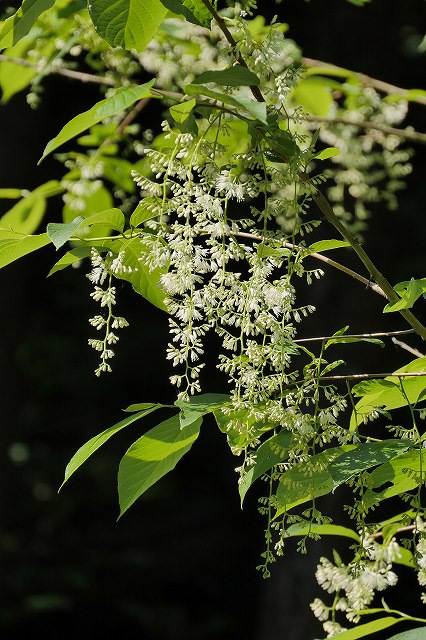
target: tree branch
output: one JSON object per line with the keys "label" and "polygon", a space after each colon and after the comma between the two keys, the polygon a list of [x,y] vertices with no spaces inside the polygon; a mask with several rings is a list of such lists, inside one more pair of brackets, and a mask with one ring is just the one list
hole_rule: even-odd
{"label": "tree branch", "polygon": [[[50,74],[57,74],[77,80],[84,83],[93,83],[106,85],[115,87],[116,83],[110,78],[99,76],[92,74],[73,70],[66,68],[53,65],[49,67],[47,75]],[[40,69],[40,65],[21,58],[11,57],[1,54],[0,55],[0,62],[10,63],[25,67],[32,68],[39,73],[43,74],[43,69]]]}
{"label": "tree branch", "polygon": [[393,336],[392,341],[395,345],[399,346],[407,351],[413,355],[419,358],[425,357],[425,354],[422,353],[418,350],[412,347],[404,342],[399,340],[394,337]]}
{"label": "tree branch", "polygon": [[382,124],[360,120],[356,120],[340,117],[331,117],[323,116],[305,115],[304,117],[307,121],[312,122],[335,124],[353,125],[362,129],[368,129],[377,130],[387,134],[394,135],[398,137],[403,138],[424,144],[426,144],[426,134],[410,129],[401,129]]}
{"label": "tree branch", "polygon": [[[356,76],[363,85],[365,86],[374,88],[381,92],[389,95],[394,94],[404,96],[408,93],[409,90],[396,86],[378,79],[373,78],[365,74],[348,70],[333,64],[314,59],[307,57],[302,57],[302,63],[308,67],[321,67],[328,68],[340,71],[347,72],[347,77],[352,76]],[[419,96],[409,96],[411,101],[426,105],[426,96],[419,95]]]}
{"label": "tree branch", "polygon": [[308,338],[294,339],[293,342],[299,343],[304,342],[333,340],[336,340],[348,338],[365,338],[388,337],[398,335],[402,335],[414,333],[414,329],[409,329],[407,330],[394,331],[382,332],[371,333],[355,334],[344,334],[337,336],[332,336],[312,337]]}
{"label": "tree branch", "polygon": [[[323,262],[345,273],[351,277],[359,281],[371,290],[387,299],[387,297],[383,290],[375,283],[359,274],[358,273],[320,253],[314,252],[306,254],[308,256]],[[245,232],[236,232],[232,234],[237,237],[245,238],[257,241],[263,242],[265,238],[257,235]],[[280,243],[280,246],[301,252],[306,251],[306,247],[304,247],[284,241]]]}

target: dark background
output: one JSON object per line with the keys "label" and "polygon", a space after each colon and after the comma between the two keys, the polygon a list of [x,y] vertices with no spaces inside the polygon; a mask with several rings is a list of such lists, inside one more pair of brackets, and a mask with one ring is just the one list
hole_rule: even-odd
{"label": "dark background", "polygon": [[[90,286],[82,271],[67,270],[46,280],[46,275],[56,258],[49,247],[1,270],[0,361],[1,365],[0,526],[0,638],[13,638],[21,632],[42,633],[45,638],[114,638],[134,631],[147,640],[241,640],[310,640],[323,634],[306,604],[320,593],[313,576],[315,559],[329,550],[331,542],[314,543],[309,559],[296,554],[291,543],[286,556],[274,565],[271,580],[264,582],[255,568],[263,548],[262,520],[256,509],[262,487],[254,489],[241,512],[234,469],[238,463],[213,424],[206,422],[200,438],[174,472],[149,491],[117,524],[116,470],[121,455],[142,430],[157,423],[149,417],[108,442],[57,495],[67,461],[83,442],[121,418],[120,409],[136,401],[174,401],[174,391],[168,384],[169,369],[164,357],[168,320],[125,287],[120,291],[119,310],[130,322],[118,346],[112,374],[98,380],[93,374],[97,356],[86,345],[91,330],[86,320],[97,311],[89,296]],[[405,87],[425,88],[425,59],[415,49],[426,28],[425,0],[376,0],[362,9],[340,0],[287,0],[277,7],[260,1],[260,10],[279,14],[279,20],[290,23],[289,36],[302,46],[305,56],[323,59]],[[52,158],[35,167],[46,143],[68,119],[100,99],[94,88],[83,87],[61,78],[48,78],[41,109],[31,112],[22,94],[0,107],[0,187],[33,188],[50,178],[61,176],[61,166]],[[366,246],[391,281],[424,276],[425,186],[426,153],[423,147],[416,148],[415,171],[395,213],[376,205],[366,238]],[[382,300],[339,273],[327,272],[327,277],[311,292],[319,311],[311,325],[302,329],[315,335],[336,330],[350,321],[352,332],[406,328],[401,319],[381,316]],[[353,347],[351,371],[381,371],[403,365],[411,356],[389,345],[385,350]],[[426,107],[410,106],[410,123],[424,132]],[[400,588],[398,605],[415,612],[418,596],[412,605]],[[339,496],[330,510],[342,509]],[[213,370],[208,381],[213,387],[217,380]],[[420,342],[411,337],[409,343],[422,349]],[[60,218],[54,206],[50,218]]]}

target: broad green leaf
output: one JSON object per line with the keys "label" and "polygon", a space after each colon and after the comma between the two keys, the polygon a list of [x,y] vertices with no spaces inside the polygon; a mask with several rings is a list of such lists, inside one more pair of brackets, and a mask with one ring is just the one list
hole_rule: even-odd
{"label": "broad green leaf", "polygon": [[334,639],[343,640],[356,640],[387,628],[403,620],[403,618],[397,618],[393,616],[386,616],[364,624],[359,625],[342,633],[333,636]]}
{"label": "broad green leaf", "polygon": [[424,624],[423,626],[408,630],[393,636],[388,640],[426,640],[426,627]]}
{"label": "broad green leaf", "polygon": [[322,116],[327,116],[333,103],[333,99],[331,94],[331,90],[327,83],[326,79],[317,77],[308,77],[300,81],[292,93],[292,98],[296,103],[300,104],[305,111],[312,114]]}
{"label": "broad green leaf", "polygon": [[147,404],[145,409],[125,418],[92,438],[81,447],[72,457],[65,470],[65,476],[60,488],[64,485],[75,471],[95,452],[114,435],[121,430],[136,421],[154,411],[163,405],[153,404]]}
{"label": "broad green leaf", "polygon": [[[114,204],[111,194],[104,186],[101,186],[94,191],[78,196],[78,208],[75,207],[71,189],[71,197],[68,202],[64,205],[62,212],[63,222],[68,223],[72,222],[77,216],[81,216],[85,218],[96,213],[112,209]],[[97,224],[94,228],[83,225],[75,232],[77,236],[86,241],[92,238],[108,236],[111,234],[111,227],[107,225],[103,225]]]}
{"label": "broad green leaf", "polygon": [[144,222],[156,217],[159,215],[158,208],[158,198],[152,196],[148,196],[140,201],[135,210],[132,214],[130,218],[130,225],[132,228],[136,228]]}
{"label": "broad green leaf", "polygon": [[359,536],[356,532],[349,528],[337,525],[329,524],[317,524],[313,523],[307,524],[301,524],[297,523],[290,526],[285,531],[284,537],[305,536],[311,533],[321,535],[330,535],[346,537],[350,538],[358,542],[360,540]]}
{"label": "broad green leaf", "polygon": [[79,216],[69,223],[49,223],[47,226],[47,234],[57,250],[65,244],[79,227],[84,220],[83,216]]}
{"label": "broad green leaf", "polygon": [[[1,100],[2,104],[8,102],[12,96],[26,88],[34,77],[37,75],[37,70],[33,68],[22,66],[7,60],[3,60],[0,64],[0,78]],[[12,47],[7,49],[4,53],[6,58],[26,58],[28,50],[36,44],[32,38],[27,37]]]}
{"label": "broad green leaf", "polygon": [[165,302],[165,294],[160,285],[160,280],[162,275],[167,272],[167,268],[163,270],[157,269],[150,271],[141,257],[150,249],[144,242],[142,238],[134,238],[129,240],[115,240],[110,243],[105,241],[104,246],[110,249],[117,254],[121,251],[124,251],[124,264],[132,268],[132,272],[124,272],[115,276],[121,279],[130,282],[137,293],[162,310],[168,312]]}
{"label": "broad green leaf", "polygon": [[324,240],[316,242],[309,246],[309,251],[314,252],[321,252],[329,250],[341,248],[345,247],[350,246],[349,242],[341,240],[337,240],[331,239],[333,240]]}
{"label": "broad green leaf", "polygon": [[137,101],[149,95],[150,90],[155,81],[154,79],[142,85],[134,87],[122,87],[116,90],[114,94],[107,98],[97,103],[89,110],[76,116],[64,126],[56,137],[49,141],[38,164],[49,154],[63,144],[102,120],[117,114],[125,110]]}
{"label": "broad green leaf", "polygon": [[179,400],[174,403],[180,410],[179,416],[181,428],[185,427],[200,417],[217,410],[229,401],[229,395],[221,394],[208,393],[190,397],[188,400]]}
{"label": "broad green leaf", "polygon": [[64,245],[71,237],[79,231],[82,231],[81,235],[86,235],[83,230],[87,227],[91,227],[97,225],[102,225],[116,230],[122,233],[125,221],[124,216],[120,209],[115,208],[104,211],[96,212],[86,218],[79,216],[69,223],[48,223],[47,230],[48,235],[57,249]]}
{"label": "broad green leaf", "polygon": [[0,228],[27,235],[33,234],[37,230],[44,215],[46,207],[46,198],[62,193],[63,189],[57,181],[53,180],[40,186],[32,192],[24,190],[9,190],[19,194],[20,200],[0,218]]}
{"label": "broad green leaf", "polygon": [[387,440],[373,443],[362,443],[358,445],[346,445],[329,449],[311,457],[308,468],[306,463],[294,467],[282,474],[277,490],[277,502],[283,507],[279,507],[275,517],[288,510],[315,498],[328,494],[357,474],[397,456],[408,449],[413,444],[406,440]]}
{"label": "broad green leaf", "polygon": [[188,21],[199,25],[209,29],[211,24],[212,16],[210,12],[201,0],[161,0],[163,5],[172,12],[178,15],[183,15]]}
{"label": "broad green leaf", "polygon": [[416,279],[413,278],[409,281],[405,281],[397,284],[394,289],[400,297],[400,300],[393,302],[389,302],[384,308],[383,312],[386,313],[398,311],[405,309],[411,308],[417,300],[417,299],[426,294],[426,278]]}
{"label": "broad green leaf", "polygon": [[[416,404],[426,388],[426,375],[402,378],[390,377],[382,379],[367,380],[354,386],[352,391],[355,396],[362,396],[356,405],[351,417],[350,428],[353,429],[358,425],[363,422],[363,419],[377,407],[381,407],[387,410],[391,410],[402,407],[407,406],[407,399],[400,389],[402,384],[406,395],[409,401],[412,405]],[[407,365],[397,370],[395,373],[426,372],[426,358],[418,358]]]}
{"label": "broad green leaf", "polygon": [[318,160],[325,160],[331,157],[334,157],[340,154],[341,152],[338,148],[334,147],[329,147],[315,154],[314,158]]}
{"label": "broad green leaf", "polygon": [[370,485],[364,495],[363,500],[367,506],[371,506],[383,500],[396,496],[414,489],[418,486],[418,482],[416,478],[425,464],[426,458],[424,449],[422,452],[422,460],[420,460],[420,454],[418,449],[412,449],[385,463],[373,470],[370,474]]}
{"label": "broad green leaf", "polygon": [[235,87],[242,86],[256,86],[260,84],[260,80],[257,75],[245,67],[237,64],[226,69],[205,72],[198,76],[193,80],[193,84],[200,85],[211,82],[224,86],[231,86]]}
{"label": "broad green leaf", "polygon": [[165,18],[167,10],[159,0],[90,0],[88,6],[90,15],[97,33],[113,47],[121,47],[125,49],[134,49],[141,52],[154,36],[161,22]]}
{"label": "broad green leaf", "polygon": [[40,15],[55,5],[55,0],[24,0],[20,8],[11,16],[5,21],[0,31],[0,50],[11,47],[28,34],[31,28]]}
{"label": "broad green leaf", "polygon": [[200,418],[181,429],[180,419],[178,414],[153,428],[136,441],[128,450],[120,462],[118,477],[118,487],[121,517],[130,506],[150,487],[175,467],[177,463],[189,450],[199,434],[202,419]]}
{"label": "broad green leaf", "polygon": [[[225,434],[231,447],[247,446],[247,433],[250,431],[251,440],[255,440],[265,433],[272,430],[277,424],[266,421],[260,421],[255,419],[253,410],[243,409],[236,411],[235,410],[225,414],[220,409],[214,412],[214,417],[221,432]],[[235,422],[244,425],[244,433],[235,427]]]}
{"label": "broad green leaf", "polygon": [[27,236],[6,230],[0,229],[0,268],[1,268],[22,257],[32,252],[45,246],[50,243],[50,239],[45,233],[37,235],[31,235]]}
{"label": "broad green leaf", "polygon": [[242,506],[247,491],[256,480],[273,467],[281,462],[287,457],[285,450],[289,447],[291,439],[291,433],[283,429],[281,432],[273,436],[266,441],[258,448],[254,454],[255,462],[243,473],[238,487]]}
{"label": "broad green leaf", "polygon": [[266,103],[258,101],[252,98],[231,95],[212,90],[203,85],[191,84],[185,86],[184,90],[187,95],[199,95],[208,97],[221,103],[230,105],[240,109],[242,109],[261,122],[267,125],[266,110]]}
{"label": "broad green leaf", "polygon": [[78,246],[80,247],[75,247],[59,259],[50,270],[47,277],[48,277],[59,271],[64,269],[80,261],[85,258],[89,257],[91,253],[91,246]]}
{"label": "broad green leaf", "polygon": [[196,99],[195,98],[185,101],[171,107],[170,112],[175,122],[181,124],[185,122],[192,111],[196,104]]}
{"label": "broad green leaf", "polygon": [[124,215],[120,209],[116,208],[113,208],[96,212],[83,219],[83,220],[78,229],[79,231],[87,227],[91,227],[97,225],[107,226],[121,233],[123,233],[125,221]]}

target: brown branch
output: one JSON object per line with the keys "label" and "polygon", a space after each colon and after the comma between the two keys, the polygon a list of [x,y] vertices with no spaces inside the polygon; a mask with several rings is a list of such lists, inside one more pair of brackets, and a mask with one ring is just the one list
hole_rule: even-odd
{"label": "brown branch", "polygon": [[303,342],[320,341],[345,339],[346,338],[365,338],[388,337],[398,335],[409,334],[414,333],[414,329],[409,329],[407,330],[394,331],[382,332],[371,333],[355,334],[344,334],[337,336],[326,336],[295,339],[292,341],[298,343]]}
{"label": "brown branch", "polygon": [[[84,83],[95,83],[116,87],[116,83],[110,78],[73,70],[66,68],[53,65],[46,65],[47,73],[45,74],[57,74],[77,80]],[[25,67],[32,68],[42,75],[43,71],[38,64],[31,62],[22,58],[12,57],[0,54],[0,62],[10,63]]]}
{"label": "brown branch", "polygon": [[302,382],[319,380],[322,381],[333,381],[356,380],[364,380],[381,378],[394,377],[398,378],[415,377],[426,377],[426,371],[421,372],[415,372],[393,373],[382,373],[360,374],[337,375],[333,376],[321,376],[313,378],[310,380],[303,379],[290,384],[292,385],[301,384]]}
{"label": "brown branch", "polygon": [[[379,271],[372,261],[361,246],[359,242],[343,224],[335,214],[330,204],[321,191],[318,190],[312,194],[314,200],[328,222],[341,234],[344,239],[348,241],[352,248],[366,268],[370,275],[383,291],[387,299],[391,302],[396,302],[400,300],[399,297],[383,274]],[[426,341],[426,327],[416,318],[412,312],[407,309],[402,309],[398,311],[405,319],[422,338]]]}
{"label": "brown branch", "polygon": [[[365,74],[348,70],[333,64],[306,57],[302,57],[302,63],[308,67],[322,67],[347,72],[347,77],[354,76],[358,78],[361,83],[365,86],[374,88],[381,92],[389,95],[394,94],[404,96],[408,93],[409,90],[396,86],[378,79],[373,78]],[[420,104],[426,105],[426,96],[413,96],[409,99]]]}
{"label": "brown branch", "polygon": [[[345,273],[351,277],[357,280],[378,294],[386,298],[387,297],[381,288],[375,283],[354,271],[320,253],[313,252],[306,255],[323,262]],[[245,232],[236,232],[232,234],[237,237],[240,237],[262,242],[266,239],[264,237]],[[304,247],[294,244],[285,241],[285,242],[280,243],[280,246],[301,252],[306,251],[306,247]]]}
{"label": "brown branch", "polygon": [[331,124],[342,124],[348,126],[352,125],[364,129],[368,129],[377,130],[390,135],[394,135],[398,137],[407,139],[419,143],[426,144],[426,134],[410,129],[400,129],[383,124],[359,120],[353,120],[348,118],[338,117],[317,116],[311,115],[305,115],[304,119],[310,122],[326,123]]}

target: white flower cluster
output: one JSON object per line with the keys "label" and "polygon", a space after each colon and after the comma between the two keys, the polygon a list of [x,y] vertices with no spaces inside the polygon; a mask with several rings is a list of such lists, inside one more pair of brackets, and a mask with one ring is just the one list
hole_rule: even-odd
{"label": "white flower cluster", "polygon": [[[123,264],[124,258],[124,252],[120,252],[116,257],[110,251],[104,260],[100,253],[92,246],[91,257],[92,269],[91,273],[87,275],[88,279],[95,285],[94,290],[90,295],[95,301],[99,302],[101,307],[105,307],[107,311],[107,316],[97,315],[89,319],[90,324],[99,331],[103,329],[105,333],[103,339],[89,339],[88,344],[94,349],[100,353],[100,363],[95,372],[98,377],[103,372],[111,372],[111,367],[108,361],[114,356],[114,352],[110,347],[118,342],[119,338],[111,329],[115,330],[129,326],[125,318],[113,314],[112,309],[116,302],[116,288],[111,285],[113,275],[118,277],[124,273],[131,271],[131,268]],[[105,288],[101,287],[108,279],[108,286]]]}
{"label": "white flower cluster", "polygon": [[328,607],[317,597],[310,606],[315,616],[323,623],[328,638],[343,630],[339,625],[335,627],[334,615],[337,610],[343,612],[348,620],[355,623],[359,621],[359,612],[370,605],[377,591],[381,591],[397,583],[397,576],[392,570],[392,564],[401,551],[394,537],[385,544],[378,544],[372,536],[366,536],[363,541],[365,559],[346,565],[342,563],[334,564],[326,558],[322,557],[316,571],[316,577],[319,584],[326,592],[336,594],[333,605]]}

